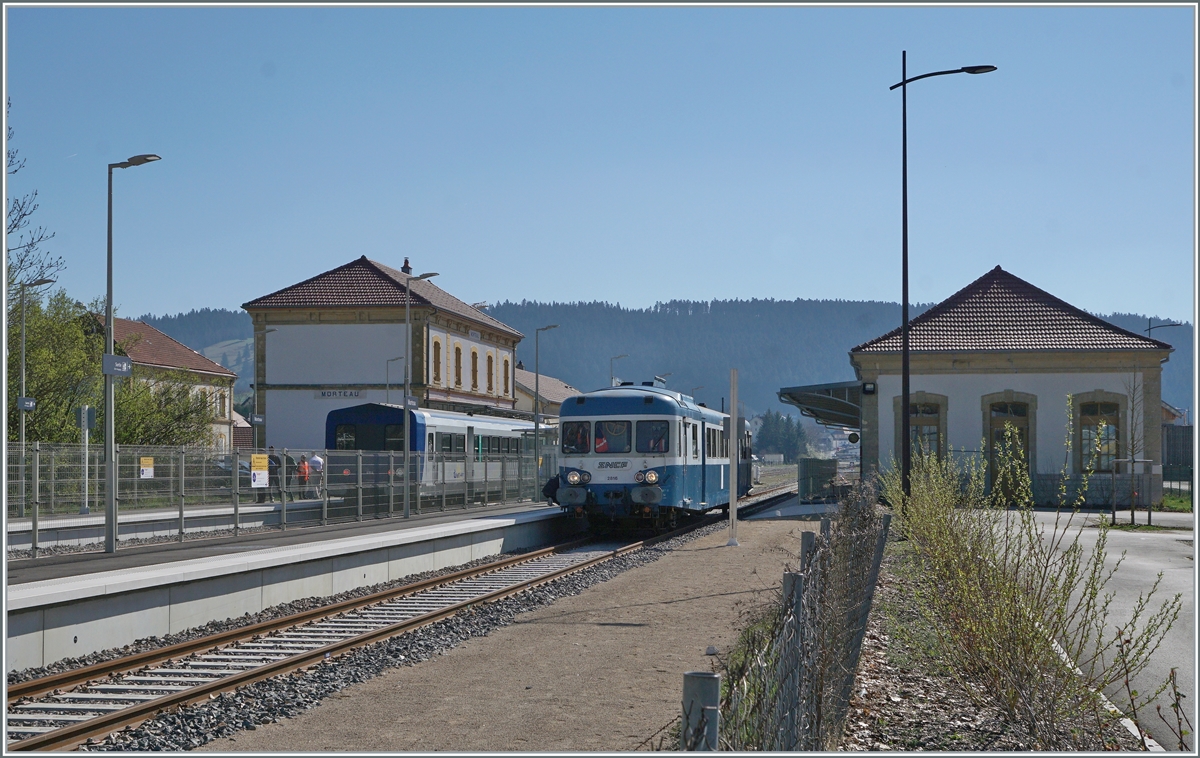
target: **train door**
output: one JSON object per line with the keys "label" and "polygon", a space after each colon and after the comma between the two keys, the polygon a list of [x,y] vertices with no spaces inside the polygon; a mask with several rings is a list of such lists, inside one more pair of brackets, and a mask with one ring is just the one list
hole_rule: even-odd
{"label": "train door", "polygon": [[472,491],[472,485],[475,471],[474,462],[476,446],[477,445],[474,426],[468,426],[466,430],[465,441],[464,470],[464,478],[466,483],[466,487],[465,491],[469,501],[469,497]]}
{"label": "train door", "polygon": [[707,490],[707,460],[709,453],[708,446],[710,435],[710,430],[707,424],[702,425],[700,460],[701,471],[700,492],[700,501],[703,506],[707,506],[708,501]]}

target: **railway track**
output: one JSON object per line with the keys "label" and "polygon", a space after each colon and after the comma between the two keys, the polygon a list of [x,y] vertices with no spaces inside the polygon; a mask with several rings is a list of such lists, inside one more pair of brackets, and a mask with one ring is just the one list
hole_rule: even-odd
{"label": "railway track", "polygon": [[[589,546],[590,540],[579,540],[439,577],[119,659],[9,686],[6,722],[6,749],[14,751],[71,749],[91,739],[137,724],[168,710],[199,702],[254,682],[306,668],[351,650],[440,621],[476,604],[495,601],[624,554],[716,522],[720,517],[710,516],[673,532],[613,549]],[[793,485],[762,492],[738,509],[740,513],[761,509],[790,494]]]}

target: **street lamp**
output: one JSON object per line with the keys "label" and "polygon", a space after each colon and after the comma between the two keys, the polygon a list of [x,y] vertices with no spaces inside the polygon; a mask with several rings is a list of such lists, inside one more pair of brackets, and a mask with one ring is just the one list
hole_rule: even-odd
{"label": "street lamp", "polygon": [[990,65],[966,66],[958,69],[933,72],[909,78],[906,72],[906,51],[902,51],[902,81],[888,88],[892,91],[898,87],[902,88],[902,404],[903,408],[902,461],[902,482],[903,492],[906,497],[910,494],[911,452],[910,431],[910,368],[908,270],[908,208],[907,173],[907,84],[930,77],[959,73],[980,74],[995,71],[997,67]]}
{"label": "street lamp", "polygon": [[[259,440],[259,430],[264,426],[258,422],[259,412],[259,405],[258,401],[259,391],[257,376],[253,386],[254,392],[254,418],[251,419],[254,432],[255,449],[261,449],[265,448],[265,440]],[[254,363],[256,369],[257,367],[258,356],[257,347],[258,333],[254,333]],[[265,335],[277,331],[274,327],[261,331],[265,341]],[[263,363],[265,381],[265,347]]]}
{"label": "street lamp", "polygon": [[[403,426],[405,471],[404,484],[404,516],[409,517],[410,501],[410,476],[411,472],[410,449],[410,426],[409,422],[408,399],[410,395],[411,371],[412,361],[405,359],[405,395],[403,403],[405,422]],[[405,311],[406,345],[405,357],[412,354],[411,301],[410,283],[413,279],[420,280],[425,280],[438,276],[438,272],[427,272],[415,277],[409,275],[405,281]]]}
{"label": "street lamp", "polygon": [[610,358],[610,386],[615,385],[614,363],[616,360],[624,358],[629,357],[626,353],[621,355]]}
{"label": "street lamp", "polygon": [[390,363],[399,360],[404,360],[407,356],[399,356],[385,361],[385,373],[386,377],[385,392],[385,402],[390,404]]}
{"label": "street lamp", "polygon": [[25,292],[28,287],[37,287],[54,283],[56,279],[42,278],[32,281],[19,283],[21,304],[21,361],[20,394],[18,399],[19,421],[19,440],[21,452],[21,486],[19,508],[19,517],[23,518],[25,514],[26,480],[26,450],[25,446],[26,426],[26,412],[33,409],[34,404],[26,395],[26,301]]}
{"label": "street lamp", "polygon": [[[1151,337],[1151,332],[1157,329],[1163,329],[1164,326],[1183,326],[1183,324],[1179,324],[1177,320],[1175,324],[1154,324],[1154,317],[1146,319],[1146,336]],[[26,392],[22,389],[22,396]],[[22,345],[22,350],[24,350],[24,342]]]}
{"label": "street lamp", "polygon": [[[111,553],[116,551],[117,525],[116,496],[117,472],[115,457],[115,407],[113,374],[105,372],[105,462],[106,484],[105,552]],[[114,167],[123,169],[160,160],[160,156],[151,153],[134,156],[123,162],[108,164],[107,259],[106,328],[106,361],[112,361],[115,353],[114,338],[113,303],[112,209],[112,180]]]}
{"label": "street lamp", "polygon": [[537,470],[538,484],[542,475],[541,463],[540,426],[540,368],[539,364],[540,356],[540,333],[546,331],[557,328],[558,324],[554,324],[535,329],[535,383],[534,416],[535,429],[534,440],[535,463]]}
{"label": "street lamp", "polygon": [[688,394],[694,399],[695,397],[695,392],[699,389],[705,388],[702,384],[701,386],[694,387],[690,389]]}
{"label": "street lamp", "polygon": [[665,373],[654,375],[654,380],[656,383],[661,382],[665,389],[666,383],[666,378],[672,375],[673,372],[665,372]]}

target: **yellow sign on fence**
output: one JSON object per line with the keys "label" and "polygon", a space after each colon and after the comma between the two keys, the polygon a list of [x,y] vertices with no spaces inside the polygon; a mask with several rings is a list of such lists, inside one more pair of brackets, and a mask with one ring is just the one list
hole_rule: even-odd
{"label": "yellow sign on fence", "polygon": [[154,457],[140,457],[140,478],[145,479],[154,478]]}
{"label": "yellow sign on fence", "polygon": [[268,455],[264,454],[251,454],[251,488],[264,488],[268,486]]}

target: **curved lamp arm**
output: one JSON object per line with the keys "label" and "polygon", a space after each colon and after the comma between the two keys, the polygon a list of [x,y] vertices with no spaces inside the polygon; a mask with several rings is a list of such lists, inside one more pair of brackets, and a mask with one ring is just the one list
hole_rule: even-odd
{"label": "curved lamp arm", "polygon": [[928,73],[913,77],[907,79],[888,88],[892,90],[898,87],[926,78],[943,75],[962,73],[975,74],[982,74],[997,70],[997,66],[987,65],[980,65],[976,66],[966,66],[958,69],[941,71]]}

